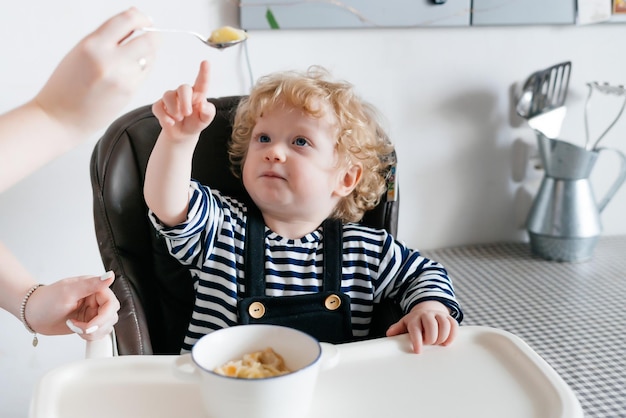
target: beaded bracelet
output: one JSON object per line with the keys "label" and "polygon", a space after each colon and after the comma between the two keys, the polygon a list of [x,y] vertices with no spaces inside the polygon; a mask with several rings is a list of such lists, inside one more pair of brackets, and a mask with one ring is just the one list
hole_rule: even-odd
{"label": "beaded bracelet", "polygon": [[25,327],[29,332],[33,334],[33,339],[32,344],[35,348],[38,344],[37,332],[33,330],[28,323],[25,316],[25,311],[26,305],[30,297],[34,292],[37,289],[44,284],[36,284],[29,289],[22,301],[20,308],[20,318]]}

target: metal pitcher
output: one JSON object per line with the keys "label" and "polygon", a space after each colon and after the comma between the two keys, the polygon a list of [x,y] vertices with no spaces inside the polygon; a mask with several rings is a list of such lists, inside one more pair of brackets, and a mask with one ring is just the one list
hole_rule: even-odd
{"label": "metal pitcher", "polygon": [[[527,219],[527,226],[532,252],[546,259],[561,261],[582,261],[590,259],[601,232],[600,214],[626,179],[626,156],[618,150],[609,148],[597,148],[589,150],[564,141],[548,138],[536,130],[539,152],[545,173]],[[601,201],[597,202],[593,193],[589,178],[601,150],[616,152],[621,160],[620,173]]]}

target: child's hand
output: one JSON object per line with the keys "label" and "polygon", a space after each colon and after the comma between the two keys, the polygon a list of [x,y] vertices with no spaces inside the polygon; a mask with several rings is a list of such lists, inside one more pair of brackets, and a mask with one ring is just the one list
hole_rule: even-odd
{"label": "child's hand", "polygon": [[173,141],[180,142],[192,138],[197,139],[200,132],[212,122],[215,116],[216,110],[214,105],[206,100],[209,84],[210,67],[208,61],[202,61],[194,86],[182,85],[177,89],[166,91],[162,98],[153,104],[152,111],[159,121],[164,133]]}
{"label": "child's hand", "polygon": [[441,345],[445,346],[451,344],[458,332],[458,322],[450,315],[447,307],[441,303],[436,301],[426,301],[418,304],[406,315],[399,321],[391,326],[386,333],[387,336],[393,336],[408,332],[413,346],[413,351],[418,354],[420,353],[423,345]]}

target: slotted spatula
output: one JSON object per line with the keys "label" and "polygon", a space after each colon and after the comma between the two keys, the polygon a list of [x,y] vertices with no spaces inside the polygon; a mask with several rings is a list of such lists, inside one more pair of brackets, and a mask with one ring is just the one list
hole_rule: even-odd
{"label": "slotted spatula", "polygon": [[525,82],[518,100],[516,108],[517,114],[526,119],[531,127],[552,138],[556,137],[560,132],[566,109],[564,105],[567,95],[571,70],[571,61],[566,61],[536,72],[530,75]]}

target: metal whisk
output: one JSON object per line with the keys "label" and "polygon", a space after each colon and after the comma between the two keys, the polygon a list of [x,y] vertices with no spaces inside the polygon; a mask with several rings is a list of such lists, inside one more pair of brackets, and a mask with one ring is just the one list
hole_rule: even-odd
{"label": "metal whisk", "polygon": [[[616,86],[605,83],[591,82],[587,84],[589,91],[585,102],[584,117],[586,138],[585,149],[589,150],[593,150],[597,149],[599,142],[613,127],[621,116],[626,106],[626,88],[622,85]],[[619,111],[616,116],[606,129],[592,145],[590,139],[588,116],[588,108],[590,99],[594,90],[596,90],[601,93],[609,95],[624,96],[624,100]]]}

